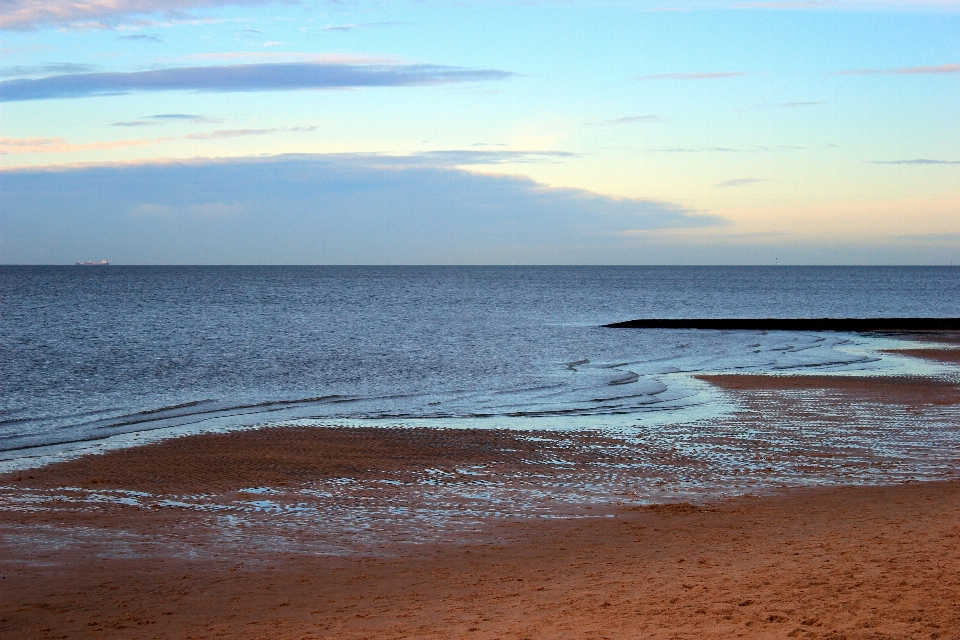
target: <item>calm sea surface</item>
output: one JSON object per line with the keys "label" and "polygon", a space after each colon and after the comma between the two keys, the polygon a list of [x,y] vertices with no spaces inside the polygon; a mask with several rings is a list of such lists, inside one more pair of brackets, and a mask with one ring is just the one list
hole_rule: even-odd
{"label": "calm sea surface", "polygon": [[799,317],[960,316],[960,268],[616,267],[109,267],[0,267],[0,460],[9,466],[129,438],[276,423],[373,424],[576,429],[690,423],[728,410],[718,393],[692,377],[693,373],[735,371],[825,373],[951,373],[915,360],[881,356],[876,349],[897,344],[892,338],[836,333],[737,332],[604,329],[600,324],[641,317]]}

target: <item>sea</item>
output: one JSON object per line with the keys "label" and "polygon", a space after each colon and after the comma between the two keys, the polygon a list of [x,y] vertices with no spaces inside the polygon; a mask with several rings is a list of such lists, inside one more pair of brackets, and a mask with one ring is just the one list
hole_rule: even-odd
{"label": "sea", "polygon": [[[737,465],[736,452],[710,444],[711,424],[737,410],[736,400],[694,377],[705,372],[820,375],[927,375],[958,380],[958,368],[885,352],[907,343],[899,336],[849,333],[611,329],[604,324],[636,318],[859,317],[960,317],[960,267],[723,267],[113,266],[2,266],[0,272],[0,471],[25,468],[83,454],[186,434],[280,425],[481,428],[662,434],[712,464]],[[912,427],[884,430],[882,419],[873,415],[871,435],[822,433],[822,439],[840,439],[839,444],[882,450],[916,472],[934,476],[960,460],[960,437],[956,412],[910,418]],[[796,436],[797,423],[765,434],[769,446]],[[818,440],[812,426],[803,437]]]}

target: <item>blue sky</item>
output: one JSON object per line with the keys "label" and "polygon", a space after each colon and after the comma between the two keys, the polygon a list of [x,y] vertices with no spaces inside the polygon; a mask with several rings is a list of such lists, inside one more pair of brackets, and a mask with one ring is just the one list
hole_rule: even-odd
{"label": "blue sky", "polygon": [[0,263],[62,263],[105,257],[119,263],[960,263],[960,2],[475,2],[417,1],[293,2],[97,0],[80,3],[15,0],[2,4]]}

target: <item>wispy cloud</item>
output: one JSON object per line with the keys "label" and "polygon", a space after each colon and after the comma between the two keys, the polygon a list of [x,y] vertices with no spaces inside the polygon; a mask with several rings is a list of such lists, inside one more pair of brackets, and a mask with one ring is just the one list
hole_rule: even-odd
{"label": "wispy cloud", "polygon": [[881,70],[873,69],[846,70],[834,72],[834,75],[911,75],[934,74],[953,74],[960,73],[960,64],[951,63],[933,66],[922,66],[898,68]]}
{"label": "wispy cloud", "polygon": [[827,0],[823,1],[815,0],[807,1],[768,2],[756,2],[738,3],[733,5],[734,8],[745,9],[814,9],[829,7],[835,7],[839,5],[838,0]]}
{"label": "wispy cloud", "polygon": [[[315,131],[318,127],[292,127],[261,129],[226,129],[175,137],[165,137],[145,139],[133,139],[113,141],[102,141],[87,143],[72,143],[62,138],[0,138],[0,155],[48,154],[53,153],[73,153],[94,150],[110,150],[119,148],[151,146],[181,140],[220,140],[251,136],[260,136],[278,133],[305,132]],[[124,127],[128,123],[116,123]]]}
{"label": "wispy cloud", "polygon": [[766,181],[765,179],[757,178],[741,178],[729,180],[716,184],[715,187],[725,188],[728,187],[739,187]]}
{"label": "wispy cloud", "polygon": [[0,77],[21,77],[42,76],[54,74],[66,75],[69,74],[88,73],[95,70],[95,66],[86,64],[66,63],[56,63],[52,64],[28,66],[19,65],[7,66],[0,66]]}
{"label": "wispy cloud", "polygon": [[703,73],[672,73],[647,75],[638,77],[641,80],[702,80],[717,79],[748,76],[753,74],[745,72],[707,72]]}
{"label": "wispy cloud", "polygon": [[627,116],[600,122],[594,124],[601,126],[623,125],[649,123],[659,123],[667,121],[663,116],[655,115],[643,115],[641,116]]}
{"label": "wispy cloud", "polygon": [[221,118],[213,118],[201,115],[193,114],[157,114],[148,116],[149,119],[163,121],[187,121],[193,123],[220,123],[225,121]]}
{"label": "wispy cloud", "polygon": [[960,160],[948,160],[928,159],[919,158],[915,159],[903,159],[897,160],[875,161],[871,162],[874,164],[885,165],[955,165],[960,164]]}
{"label": "wispy cloud", "polygon": [[181,18],[177,19],[170,17],[162,20],[156,20],[143,18],[124,20],[96,20],[77,22],[57,28],[61,31],[73,30],[78,31],[113,31],[131,27],[136,28],[168,28],[183,25],[195,26],[220,24],[228,20],[213,18]]}
{"label": "wispy cloud", "polygon": [[255,136],[266,135],[281,132],[311,132],[317,130],[316,126],[309,127],[295,127],[260,129],[232,129],[216,130],[212,132],[191,134],[182,137],[183,140],[216,140],[250,136]]}
{"label": "wispy cloud", "polygon": [[651,150],[662,153],[700,153],[707,152],[730,153],[739,153],[744,151],[740,149],[724,147],[702,147],[700,148],[665,148]]}
{"label": "wispy cloud", "polygon": [[799,101],[797,102],[791,102],[771,103],[759,105],[759,108],[799,108],[817,106],[828,103],[824,101]]}
{"label": "wispy cloud", "polygon": [[515,76],[506,71],[423,64],[369,65],[318,63],[266,63],[223,66],[179,67],[137,72],[119,72],[58,75],[36,79],[19,79],[0,82],[0,102],[52,99],[162,91],[187,90],[201,92],[240,92],[377,87],[423,86],[465,82],[501,80]]}
{"label": "wispy cloud", "polygon": [[809,10],[878,11],[878,10],[901,11],[955,10],[960,7],[960,2],[954,0],[788,0],[774,1],[743,2],[727,5],[735,9]]}
{"label": "wispy cloud", "polygon": [[168,121],[172,121],[187,122],[193,124],[201,124],[220,123],[225,121],[220,118],[210,118],[202,115],[184,114],[159,114],[131,121],[114,122],[110,126],[127,127],[156,126]]}
{"label": "wispy cloud", "polygon": [[364,29],[389,27],[398,26],[404,26],[410,24],[406,22],[394,21],[382,21],[380,22],[372,22],[334,25],[329,25],[321,28],[321,31],[334,32],[346,32]]}
{"label": "wispy cloud", "polygon": [[950,11],[960,8],[959,0],[759,0],[755,2],[737,2],[729,5],[721,0],[717,0],[713,4],[715,8],[750,9],[812,10],[865,11],[895,11],[900,12],[945,10]]}
{"label": "wispy cloud", "polygon": [[166,41],[158,35],[152,34],[132,34],[134,35],[129,35],[118,37],[117,40],[124,41],[132,41],[147,42],[159,44],[164,44]]}
{"label": "wispy cloud", "polygon": [[145,120],[135,120],[133,121],[122,121],[111,123],[110,127],[111,126],[118,127],[131,127],[129,128],[148,126],[157,126],[161,123],[155,121]]}
{"label": "wispy cloud", "polygon": [[53,153],[67,153],[92,150],[108,150],[129,147],[141,147],[157,144],[158,140],[132,140],[104,141],[88,143],[71,143],[62,138],[36,138],[0,138],[0,155],[40,154]]}
{"label": "wispy cloud", "polygon": [[758,146],[743,148],[715,147],[679,148],[668,148],[652,149],[648,151],[663,153],[759,153],[776,152],[793,151],[806,149],[806,147],[789,145],[779,145],[777,146]]}
{"label": "wispy cloud", "polygon": [[0,5],[0,30],[26,31],[46,27],[67,27],[96,25],[106,27],[116,26],[133,17],[157,14],[174,17],[189,15],[189,11],[196,9],[207,9],[231,5],[265,5],[271,0],[4,0]]}
{"label": "wispy cloud", "polygon": [[18,53],[31,53],[55,51],[54,47],[47,45],[23,45],[25,46],[0,47],[0,54],[6,55]]}
{"label": "wispy cloud", "polygon": [[232,51],[192,54],[183,57],[182,61],[229,61],[237,64],[259,62],[288,63],[296,62],[311,63],[357,65],[388,65],[399,64],[403,62],[394,58],[389,58],[378,56],[347,54],[279,51],[271,52],[267,51]]}

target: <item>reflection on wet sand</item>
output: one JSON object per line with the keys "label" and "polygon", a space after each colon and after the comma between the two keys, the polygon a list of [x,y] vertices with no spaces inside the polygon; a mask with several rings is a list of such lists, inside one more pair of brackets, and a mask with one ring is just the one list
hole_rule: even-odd
{"label": "reflection on wet sand", "polygon": [[731,410],[719,418],[653,427],[634,426],[615,431],[511,431],[507,430],[298,426],[190,436],[9,474],[1,479],[0,505],[8,515],[38,524],[68,518],[94,516],[101,526],[113,518],[121,530],[138,530],[146,521],[159,518],[208,529],[225,542],[241,539],[252,528],[278,548],[307,548],[322,552],[366,552],[384,543],[401,544],[441,539],[459,532],[481,529],[490,518],[575,517],[601,505],[644,504],[681,500],[702,503],[744,494],[768,494],[792,487],[846,484],[880,484],[951,477],[960,457],[960,388],[950,381],[899,377],[717,375],[700,378],[731,394]]}

